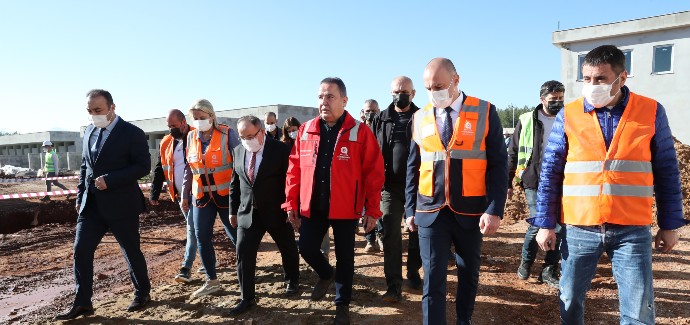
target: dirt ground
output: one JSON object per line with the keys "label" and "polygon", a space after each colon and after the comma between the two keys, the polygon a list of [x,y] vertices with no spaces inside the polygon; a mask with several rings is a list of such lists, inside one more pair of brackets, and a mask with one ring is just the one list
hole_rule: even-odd
{"label": "dirt ground", "polygon": [[[227,316],[228,310],[239,301],[239,285],[234,268],[235,254],[218,220],[214,240],[220,261],[219,278],[225,290],[207,297],[191,299],[189,295],[203,283],[202,274],[194,274],[192,284],[176,284],[172,279],[179,269],[184,250],[185,238],[184,220],[173,203],[161,204],[141,216],[141,241],[153,287],[151,304],[145,310],[132,313],[125,312],[133,293],[126,265],[116,241],[111,235],[106,236],[96,253],[94,292],[95,315],[65,322],[71,324],[155,324],[180,323],[281,324],[330,324],[335,312],[333,287],[322,301],[312,302],[308,296],[318,277],[304,262],[300,264],[302,291],[298,297],[284,299],[280,257],[269,235],[265,236],[257,260],[257,293],[259,308],[236,318]],[[51,317],[69,306],[73,299],[72,248],[74,237],[74,196],[55,197],[49,203],[36,200],[0,200],[0,219],[21,215],[26,229],[10,232],[0,223],[0,236],[0,323],[55,323]],[[537,282],[539,266],[535,263],[532,277],[527,281],[519,280],[516,275],[523,238],[527,225],[524,221],[526,210],[522,192],[518,191],[509,203],[499,233],[484,240],[479,290],[473,319],[476,324],[559,324],[557,289]],[[353,324],[421,324],[421,292],[404,287],[404,301],[396,304],[385,303],[380,299],[385,290],[382,253],[363,253],[364,237],[357,235],[356,265],[351,316]],[[690,324],[690,227],[680,229],[681,240],[671,254],[653,253],[653,264],[657,319],[658,324]],[[603,256],[588,295],[585,319],[587,324],[618,324],[618,296],[608,257]],[[690,179],[690,147],[677,145],[681,166],[685,212],[689,211]],[[447,316],[449,324],[455,321],[456,266],[448,266]],[[0,184],[0,193],[44,190],[42,184],[24,183],[20,184]],[[331,249],[330,262],[335,264],[335,256]],[[65,181],[70,188],[77,183]],[[407,244],[407,237],[404,233],[404,248]],[[201,265],[198,257],[194,268]]]}

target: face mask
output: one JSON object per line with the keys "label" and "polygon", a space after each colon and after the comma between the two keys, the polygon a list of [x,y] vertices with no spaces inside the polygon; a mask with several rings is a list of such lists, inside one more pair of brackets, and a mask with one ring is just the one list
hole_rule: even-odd
{"label": "face mask", "polygon": [[104,115],[89,115],[89,120],[95,127],[100,128],[104,128],[108,126],[112,121],[108,120],[108,115],[110,111]]}
{"label": "face mask", "polygon": [[268,132],[272,132],[276,129],[276,125],[274,124],[266,124],[266,129]]}
{"label": "face mask", "polygon": [[396,107],[400,109],[402,109],[407,108],[410,104],[410,94],[400,93],[393,96],[393,102]]}
{"label": "face mask", "polygon": [[442,108],[449,107],[452,103],[452,97],[449,91],[453,84],[452,81],[448,88],[448,89],[439,90],[435,91],[429,91],[429,96],[434,107],[438,108]]}
{"label": "face mask", "polygon": [[290,138],[295,139],[296,139],[298,132],[299,131],[291,131],[293,132],[289,132],[288,134]]}
{"label": "face mask", "polygon": [[368,111],[370,112],[365,112],[364,117],[365,115],[365,120],[370,122],[373,121],[373,120],[375,116],[375,112]]}
{"label": "face mask", "polygon": [[582,90],[582,94],[587,100],[590,104],[596,108],[600,108],[605,106],[611,102],[615,96],[620,92],[620,88],[615,95],[610,95],[611,90],[614,83],[618,80],[620,76],[611,84],[601,84],[597,85],[591,84],[584,84]]}
{"label": "face mask", "polygon": [[253,152],[257,152],[261,149],[262,145],[259,142],[258,136],[257,136],[250,140],[242,139],[241,138],[241,142],[244,148],[248,151]]}
{"label": "face mask", "polygon": [[545,111],[550,115],[557,115],[560,110],[564,107],[564,102],[562,101],[548,101],[547,106],[545,106]]}
{"label": "face mask", "polygon": [[210,119],[205,119],[207,120],[194,120],[193,123],[195,128],[203,132],[210,130],[212,126],[211,122],[210,124]]}
{"label": "face mask", "polygon": [[169,131],[171,136],[175,139],[179,139],[183,137],[183,134],[180,128],[170,128]]}

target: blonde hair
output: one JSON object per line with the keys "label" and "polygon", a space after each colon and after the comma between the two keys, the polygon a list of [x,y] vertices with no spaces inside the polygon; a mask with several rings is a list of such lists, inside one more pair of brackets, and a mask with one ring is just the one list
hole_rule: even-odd
{"label": "blonde hair", "polygon": [[192,105],[189,110],[190,120],[194,120],[192,115],[192,111],[200,111],[209,114],[212,119],[212,127],[217,129],[217,120],[215,112],[212,104],[206,99],[197,99]]}

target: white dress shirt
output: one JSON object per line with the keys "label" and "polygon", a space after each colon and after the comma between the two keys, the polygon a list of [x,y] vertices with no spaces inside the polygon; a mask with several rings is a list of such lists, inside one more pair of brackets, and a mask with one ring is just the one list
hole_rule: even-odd
{"label": "white dress shirt", "polygon": [[[458,117],[460,109],[461,109],[464,97],[462,92],[460,95],[450,106],[452,109],[450,113],[452,125],[454,128]],[[435,108],[436,121],[437,129],[438,127],[438,132],[442,132],[445,121],[447,115],[444,107],[442,108]]]}

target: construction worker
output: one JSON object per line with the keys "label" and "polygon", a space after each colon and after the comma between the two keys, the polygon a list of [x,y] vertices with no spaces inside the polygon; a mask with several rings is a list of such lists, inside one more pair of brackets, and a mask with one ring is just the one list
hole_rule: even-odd
{"label": "construction worker", "polygon": [[[51,178],[59,176],[59,160],[55,150],[52,142],[47,140],[42,143],[42,147],[45,154],[44,159],[44,167],[43,169],[45,178]],[[67,190],[69,189],[62,184],[56,179],[52,180],[46,179],[46,192],[51,192],[51,185],[55,185],[63,190]],[[42,200],[50,200],[50,197],[47,195],[42,198]]]}

